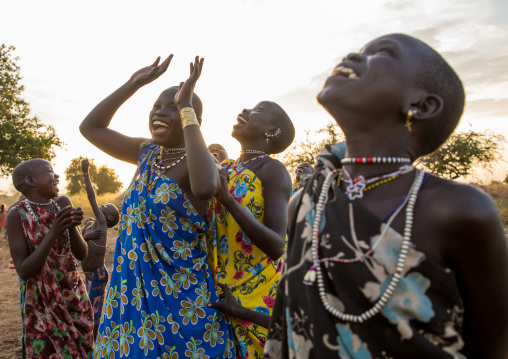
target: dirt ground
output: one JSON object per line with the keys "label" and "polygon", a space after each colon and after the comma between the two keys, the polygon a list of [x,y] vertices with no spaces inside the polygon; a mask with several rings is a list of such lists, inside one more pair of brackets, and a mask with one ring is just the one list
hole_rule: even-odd
{"label": "dirt ground", "polygon": [[[8,244],[7,240],[3,238],[3,232],[0,238],[0,359],[8,359],[21,358],[21,338],[22,328],[20,308],[19,287],[19,281],[15,269],[8,269],[10,256]],[[108,233],[108,237],[106,257],[106,266],[111,274],[117,230],[111,228]],[[80,272],[83,281],[85,276]]]}

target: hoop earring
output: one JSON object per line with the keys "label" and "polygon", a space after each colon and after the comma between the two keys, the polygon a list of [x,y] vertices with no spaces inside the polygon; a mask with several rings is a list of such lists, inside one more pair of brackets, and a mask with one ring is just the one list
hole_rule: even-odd
{"label": "hoop earring", "polygon": [[270,139],[275,137],[279,135],[281,132],[281,131],[278,127],[275,132],[272,134],[267,133],[269,132],[265,132],[265,134],[266,142],[268,143]]}
{"label": "hoop earring", "polygon": [[416,111],[413,112],[412,108],[411,110],[410,108],[407,112],[405,125],[403,126],[407,127],[409,133],[410,132],[413,130],[411,128],[412,124],[411,120],[413,116]]}

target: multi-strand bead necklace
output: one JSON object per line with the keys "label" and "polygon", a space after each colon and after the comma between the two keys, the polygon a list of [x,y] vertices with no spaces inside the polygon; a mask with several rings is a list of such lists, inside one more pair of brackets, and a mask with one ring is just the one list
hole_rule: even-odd
{"label": "multi-strand bead necklace", "polygon": [[[236,160],[233,163],[227,170],[228,177],[233,171],[238,171],[238,173],[237,174],[262,159],[268,156],[267,152],[256,150],[242,150],[241,152],[241,156]],[[242,161],[240,160],[242,155],[244,155],[245,154],[258,154],[258,156]],[[233,177],[229,178],[230,179]]]}
{"label": "multi-strand bead necklace", "polygon": [[406,165],[401,167],[396,171],[383,175],[381,175],[365,179],[364,176],[359,176],[353,179],[349,173],[346,169],[342,169],[341,174],[337,182],[339,186],[341,180],[347,185],[346,190],[346,194],[351,201],[358,198],[362,198],[364,192],[371,189],[393,180],[402,175],[410,172],[415,168],[411,165]]}
{"label": "multi-strand bead necklace", "polygon": [[[155,163],[154,165],[159,176],[161,176],[164,172],[180,163],[186,156],[186,151],[185,147],[181,148],[164,148],[162,145],[159,150],[159,152],[156,158]],[[173,159],[173,163],[172,161],[169,165],[164,166],[161,164],[165,161],[162,158],[162,154],[166,154],[169,153],[183,153],[180,157]]]}
{"label": "multi-strand bead necklace", "polygon": [[[304,277],[303,283],[310,285],[317,280],[319,296],[326,310],[336,317],[344,321],[355,322],[361,323],[375,315],[381,310],[393,294],[396,287],[402,276],[403,271],[410,245],[413,220],[413,211],[417,196],[425,177],[425,170],[419,170],[412,185],[408,194],[403,201],[391,215],[381,234],[375,244],[366,252],[352,259],[346,259],[337,257],[319,258],[319,241],[320,237],[319,230],[322,218],[328,197],[328,191],[336,175],[340,175],[343,171],[342,169],[335,169],[328,174],[325,179],[320,193],[316,207],[316,213],[312,228],[312,244],[311,251],[313,258],[313,264]],[[350,263],[361,261],[372,254],[375,248],[381,241],[384,237],[392,221],[406,204],[406,217],[401,248],[396,264],[396,269],[388,286],[373,306],[369,309],[359,315],[349,314],[343,312],[334,307],[328,300],[325,290],[321,263],[331,262]],[[396,175],[392,173],[384,176],[377,176],[377,180],[385,181],[387,178],[391,178]],[[412,169],[406,168],[401,171],[402,167],[396,173],[397,177],[405,173],[409,173]],[[351,202],[350,205],[350,217],[352,231],[354,231],[354,221],[352,217]],[[357,248],[359,248],[355,232],[352,235]],[[361,193],[366,190],[364,186]],[[354,179],[350,182],[354,183]]]}

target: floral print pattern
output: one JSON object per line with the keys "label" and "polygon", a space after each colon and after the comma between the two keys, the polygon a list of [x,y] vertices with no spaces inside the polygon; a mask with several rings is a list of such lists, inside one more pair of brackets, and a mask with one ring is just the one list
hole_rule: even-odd
{"label": "floral print pattern", "polygon": [[[93,352],[93,310],[84,284],[77,270],[77,263],[71,251],[70,246],[63,233],[57,240],[39,272],[28,280],[23,282],[24,296],[24,346],[27,358],[48,358],[57,355],[61,355],[65,358],[89,358]],[[26,202],[22,201],[17,206],[26,240],[31,251],[35,250],[48,232],[56,214],[34,204],[30,205],[36,216],[30,211]]]}
{"label": "floral print pattern", "polygon": [[[237,299],[244,307],[266,314],[270,315],[278,285],[282,260],[271,261],[269,257],[253,244],[243,232],[235,220],[219,202],[212,200],[207,210],[207,214],[211,227],[209,234],[207,249],[216,281],[226,284]],[[230,194],[260,222],[264,223],[264,200],[262,183],[253,172],[246,168],[234,165],[230,159],[222,163],[224,169],[232,169],[228,185]],[[260,358],[263,354],[267,330],[255,324],[232,317],[234,331],[237,341],[237,358]]]}
{"label": "floral print pattern", "polygon": [[138,169],[128,192],[124,198],[121,228],[115,251],[114,263],[93,358],[181,358],[189,356],[196,357],[229,358],[233,357],[234,336],[230,321],[217,310],[206,306],[211,301],[219,301],[203,243],[207,227],[178,184],[166,176],[158,177],[153,166],[160,148],[148,141],[138,163]]}

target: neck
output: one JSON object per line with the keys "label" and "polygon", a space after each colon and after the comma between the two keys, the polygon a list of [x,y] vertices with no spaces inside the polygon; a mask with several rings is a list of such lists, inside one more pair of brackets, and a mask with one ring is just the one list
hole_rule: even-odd
{"label": "neck", "polygon": [[32,193],[25,196],[25,197],[28,201],[42,205],[49,204],[52,202],[53,198],[49,198],[45,196],[41,196],[41,195],[34,193]]}
{"label": "neck", "polygon": [[[407,158],[414,159],[412,152],[409,148],[407,134],[403,133],[387,133],[387,131],[380,131],[375,134],[371,133],[359,133],[354,131],[351,133],[346,134],[346,157],[350,158],[377,157],[388,157]],[[361,175],[365,177],[369,177],[377,174],[390,172],[408,163],[370,163],[366,164],[344,164],[344,168],[354,177]]]}

